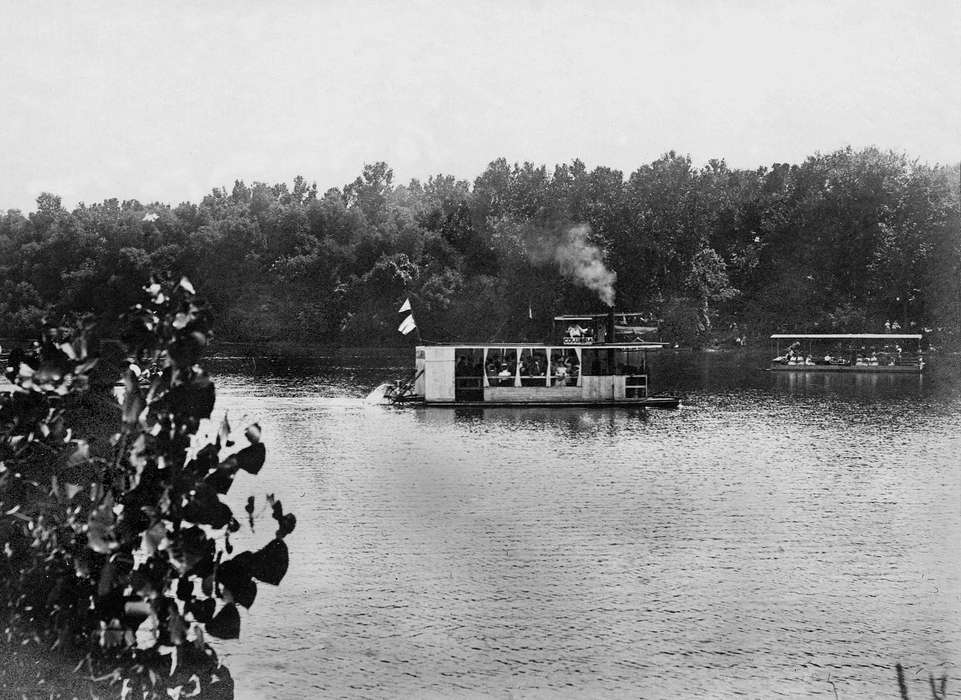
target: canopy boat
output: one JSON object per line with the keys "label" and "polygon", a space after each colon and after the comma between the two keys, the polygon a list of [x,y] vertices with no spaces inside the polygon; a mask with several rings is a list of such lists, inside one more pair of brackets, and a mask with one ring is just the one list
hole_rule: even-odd
{"label": "canopy boat", "polygon": [[555,317],[552,342],[542,344],[509,342],[461,343],[415,346],[416,370],[410,381],[397,384],[387,392],[387,399],[396,402],[414,402],[434,406],[600,406],[620,405],[677,408],[679,401],[677,397],[650,395],[647,354],[661,349],[666,344],[644,340],[642,335],[657,331],[656,326],[638,323],[639,314],[611,314]]}
{"label": "canopy boat", "polygon": [[770,336],[774,353],[770,369],[777,371],[881,372],[922,373],[925,364],[921,344],[923,336],[919,334],[886,334],[775,334]]}

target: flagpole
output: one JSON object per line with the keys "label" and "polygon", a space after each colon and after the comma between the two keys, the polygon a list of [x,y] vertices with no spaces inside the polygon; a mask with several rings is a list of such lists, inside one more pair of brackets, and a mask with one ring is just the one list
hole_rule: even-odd
{"label": "flagpole", "polygon": [[411,310],[410,318],[414,325],[413,329],[416,333],[417,343],[420,344],[424,344],[422,339],[420,329]]}

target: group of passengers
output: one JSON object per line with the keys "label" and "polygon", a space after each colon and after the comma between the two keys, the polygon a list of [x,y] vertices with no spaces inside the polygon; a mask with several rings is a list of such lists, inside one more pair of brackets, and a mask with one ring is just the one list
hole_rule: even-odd
{"label": "group of passengers", "polygon": [[[543,355],[535,355],[531,357],[523,357],[519,364],[515,361],[502,357],[492,356],[488,358],[485,373],[490,386],[515,386],[515,379],[519,376],[522,386],[535,386],[544,385],[547,380],[548,363]],[[552,386],[575,385],[579,371],[579,366],[573,358],[568,357],[563,360],[559,357],[554,357],[551,364]]]}
{"label": "group of passengers", "polygon": [[902,348],[898,345],[892,346],[885,346],[880,353],[873,347],[869,349],[863,346],[859,349],[846,351],[836,348],[834,352],[828,352],[822,357],[801,352],[799,343],[794,343],[787,351],[785,355],[775,358],[774,362],[793,366],[800,365],[880,366],[892,366],[901,364],[902,356]]}

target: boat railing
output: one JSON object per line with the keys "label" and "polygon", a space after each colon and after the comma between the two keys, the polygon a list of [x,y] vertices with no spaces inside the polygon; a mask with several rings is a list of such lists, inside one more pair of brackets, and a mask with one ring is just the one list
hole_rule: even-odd
{"label": "boat railing", "polygon": [[625,398],[644,398],[648,396],[648,378],[646,374],[636,374],[626,376],[625,383]]}

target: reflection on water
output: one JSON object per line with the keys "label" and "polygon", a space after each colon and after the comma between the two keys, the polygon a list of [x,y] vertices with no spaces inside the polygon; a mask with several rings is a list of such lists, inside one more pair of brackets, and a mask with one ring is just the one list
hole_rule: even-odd
{"label": "reflection on water", "polygon": [[775,376],[774,386],[778,389],[792,392],[801,391],[816,391],[826,393],[842,393],[867,394],[890,393],[911,396],[921,396],[924,383],[922,374],[842,373],[807,371],[780,371],[771,373]]}
{"label": "reflection on water", "polygon": [[949,675],[949,688],[961,683],[961,474],[961,406],[955,369],[944,363],[923,376],[781,374],[762,371],[767,356],[666,353],[653,364],[655,389],[671,389],[685,398],[679,410],[502,408],[459,410],[370,406],[362,399],[371,388],[408,370],[407,355],[354,355],[344,350],[336,356],[264,369],[215,363],[220,409],[261,418],[270,458],[257,480],[240,478],[230,494],[239,510],[248,493],[275,492],[298,517],[290,574],[278,590],[265,585],[244,621],[243,640],[220,646],[238,681],[241,697],[431,697],[476,696],[656,697],[809,696],[871,697],[896,695],[893,664],[905,663],[913,696],[925,697],[927,672]]}

